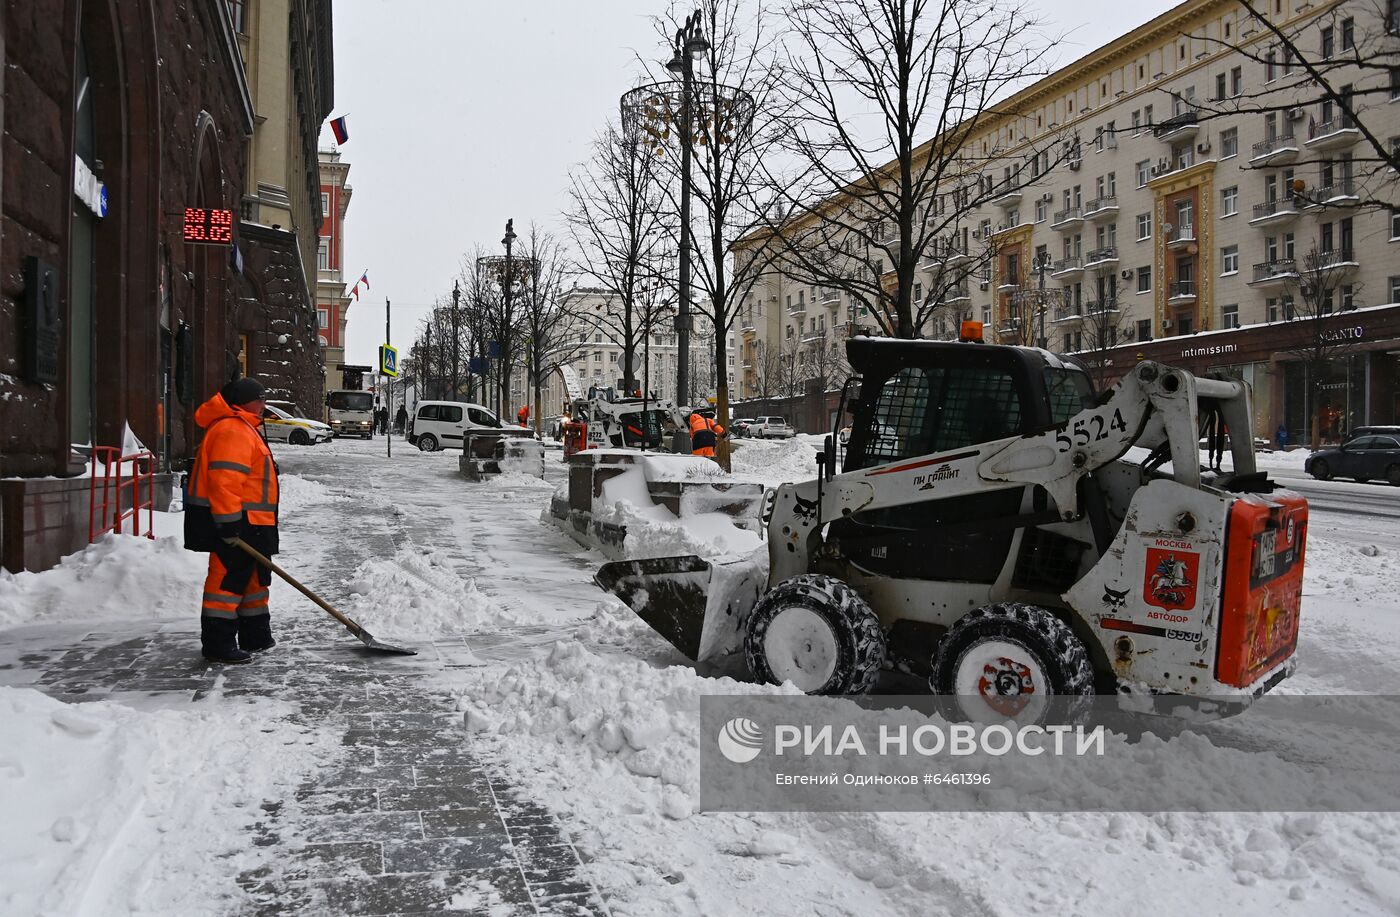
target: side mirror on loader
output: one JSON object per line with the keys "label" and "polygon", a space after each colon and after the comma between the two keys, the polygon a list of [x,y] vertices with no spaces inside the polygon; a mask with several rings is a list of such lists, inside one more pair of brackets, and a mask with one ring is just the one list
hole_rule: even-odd
{"label": "side mirror on loader", "polygon": [[833,478],[836,472],[836,450],[833,436],[829,434],[824,438],[823,449],[820,458],[820,464],[825,478],[828,482]]}

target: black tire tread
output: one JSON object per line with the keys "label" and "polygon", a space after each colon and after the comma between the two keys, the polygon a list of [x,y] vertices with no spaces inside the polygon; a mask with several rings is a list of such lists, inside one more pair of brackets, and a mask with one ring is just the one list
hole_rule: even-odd
{"label": "black tire tread", "polygon": [[756,679],[769,684],[775,683],[762,651],[767,628],[774,618],[772,611],[789,604],[801,604],[823,615],[836,633],[843,653],[828,687],[815,693],[833,695],[863,695],[869,693],[878,682],[886,655],[885,635],[878,618],[865,600],[850,586],[837,578],[820,574],[803,574],[786,580],[763,596],[750,614],[746,628],[744,648],[749,669]]}
{"label": "black tire tread", "polygon": [[954,668],[963,649],[979,638],[999,638],[1020,644],[1041,658],[1054,694],[1087,698],[1094,694],[1095,672],[1084,645],[1065,622],[1046,609],[1022,603],[1001,603],[973,609],[957,621],[940,642],[934,661],[930,684],[935,694],[952,695]]}

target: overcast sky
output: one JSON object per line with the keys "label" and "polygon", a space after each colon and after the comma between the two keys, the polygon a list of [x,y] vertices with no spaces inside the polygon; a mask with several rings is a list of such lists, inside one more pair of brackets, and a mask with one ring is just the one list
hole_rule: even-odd
{"label": "overcast sky", "polygon": [[[569,169],[584,159],[595,131],[617,111],[619,95],[635,83],[638,55],[659,60],[668,56],[648,18],[664,8],[665,0],[352,0],[335,5],[335,116],[348,115],[350,138],[342,150],[354,194],[347,216],[345,277],[350,283],[366,269],[372,286],[350,310],[346,362],[371,365],[383,334],[385,297],[392,301],[393,343],[405,349],[435,297],[448,291],[462,254],[478,243],[499,252],[506,219],[515,218],[517,233],[533,221],[558,231]],[[1056,63],[1067,63],[1176,5],[1168,0],[1038,0],[1051,32],[1071,33],[1071,40],[1056,49]]]}

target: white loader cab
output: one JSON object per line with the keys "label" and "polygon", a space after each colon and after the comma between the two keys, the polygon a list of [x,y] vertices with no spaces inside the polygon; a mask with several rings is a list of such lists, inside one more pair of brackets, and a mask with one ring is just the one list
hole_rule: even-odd
{"label": "white loader cab", "polygon": [[493,412],[479,404],[450,401],[420,401],[409,421],[407,433],[408,441],[423,451],[436,451],[447,447],[462,448],[465,436],[470,432],[501,431],[505,426]]}

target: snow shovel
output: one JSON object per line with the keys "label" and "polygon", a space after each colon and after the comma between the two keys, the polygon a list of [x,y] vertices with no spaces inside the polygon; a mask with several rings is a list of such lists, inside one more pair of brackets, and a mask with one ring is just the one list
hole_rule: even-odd
{"label": "snow shovel", "polygon": [[260,563],[267,567],[342,624],[369,649],[381,652],[406,655],[417,655],[416,650],[386,644],[379,641],[360,625],[339,611],[288,573],[241,539],[234,539],[233,543]]}

